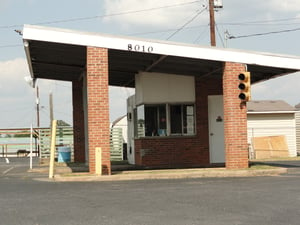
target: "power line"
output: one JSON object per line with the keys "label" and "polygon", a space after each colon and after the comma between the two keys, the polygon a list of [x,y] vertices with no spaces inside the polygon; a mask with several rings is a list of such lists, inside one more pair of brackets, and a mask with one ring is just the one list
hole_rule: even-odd
{"label": "power line", "polygon": [[[188,2],[175,4],[163,6],[150,8],[146,9],[136,10],[121,12],[117,13],[113,13],[105,15],[99,15],[87,17],[82,17],[67,19],[57,20],[43,22],[35,23],[33,24],[37,25],[43,25],[59,23],[73,22],[80,21],[96,19],[108,17],[111,17],[124,15],[138,13],[156,10],[168,8],[175,7],[192,4],[200,2],[198,1],[190,1],[192,2]],[[14,28],[21,27],[24,25],[22,24],[16,24],[14,25],[8,25],[0,26],[0,29],[9,29]]]}
{"label": "power line", "polygon": [[205,28],[204,30],[203,28],[203,30],[197,37],[193,42],[193,43],[197,43],[203,36],[207,31],[209,26],[210,25],[206,25]]}
{"label": "power line", "polygon": [[183,29],[184,29],[184,27],[193,21],[201,14],[207,9],[207,5],[205,8],[198,12],[188,21],[173,33],[165,40],[168,40]]}
{"label": "power line", "polygon": [[291,29],[278,31],[274,31],[270,32],[260,33],[245,35],[235,36],[231,35],[227,38],[229,39],[233,39],[244,38],[249,37],[260,36],[274,34],[283,33],[290,32],[299,31],[300,29],[300,28],[294,28],[296,29]]}
{"label": "power line", "polygon": [[[226,23],[218,23],[221,25],[270,25],[270,23],[282,22],[287,21],[296,20],[300,20],[300,18],[296,18],[294,17],[292,18],[277,19],[271,20],[263,20],[251,21],[247,21],[236,23],[224,22]],[[279,24],[274,24],[277,25],[281,25]]]}
{"label": "power line", "polygon": [[256,26],[254,27],[259,26],[290,26],[299,25],[300,23],[300,22],[296,22],[298,23],[278,23],[274,24],[270,23],[259,23],[261,24],[255,23],[219,23],[219,25],[236,26]]}
{"label": "power line", "polygon": [[[169,28],[171,29],[160,30],[145,32],[141,32],[128,34],[128,35],[133,36],[137,36],[151,34],[161,33],[165,33],[178,30],[178,28]],[[205,25],[189,26],[182,28],[186,30],[187,29],[197,29],[202,27],[206,27],[208,26],[207,24]]]}
{"label": "power line", "polygon": [[20,47],[24,45],[17,44],[13,44],[11,45],[0,45],[0,48],[7,48],[16,47]]}
{"label": "power line", "polygon": [[220,40],[221,40],[223,48],[224,46],[225,48],[225,44],[219,30],[218,25],[216,25],[216,29]]}

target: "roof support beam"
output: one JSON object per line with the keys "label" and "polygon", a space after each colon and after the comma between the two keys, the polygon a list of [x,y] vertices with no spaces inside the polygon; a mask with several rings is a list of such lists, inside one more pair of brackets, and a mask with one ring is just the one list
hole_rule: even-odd
{"label": "roof support beam", "polygon": [[145,72],[151,72],[149,71],[161,62],[166,58],[169,56],[167,55],[161,55],[163,56],[159,56],[161,57],[152,64],[145,69]]}

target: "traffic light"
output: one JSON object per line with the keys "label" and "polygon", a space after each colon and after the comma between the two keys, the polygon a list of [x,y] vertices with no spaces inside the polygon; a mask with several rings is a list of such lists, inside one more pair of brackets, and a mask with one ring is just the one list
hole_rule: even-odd
{"label": "traffic light", "polygon": [[239,99],[246,102],[250,100],[251,98],[251,83],[250,72],[243,72],[238,75],[238,78],[240,82],[238,86],[238,87],[240,90],[241,91],[239,95]]}

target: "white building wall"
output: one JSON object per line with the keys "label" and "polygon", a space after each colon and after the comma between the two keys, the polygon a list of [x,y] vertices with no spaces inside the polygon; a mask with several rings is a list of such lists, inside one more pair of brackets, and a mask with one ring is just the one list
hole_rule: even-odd
{"label": "white building wall", "polygon": [[293,113],[283,114],[248,114],[247,119],[248,117],[248,141],[251,145],[251,137],[269,136],[273,136],[284,135],[286,138],[289,151],[289,156],[293,157],[297,155],[296,140],[296,135],[295,118]]}
{"label": "white building wall", "polygon": [[143,72],[136,75],[136,81],[135,79],[136,87],[136,105],[142,104],[144,103],[149,104],[153,103],[157,104],[162,103],[168,103],[191,102],[195,102],[195,82],[193,76],[188,76],[169,74]]}
{"label": "white building wall", "polygon": [[127,117],[125,116],[123,116],[122,119],[117,122],[114,126],[114,128],[121,128],[122,130],[123,141],[124,143],[128,143],[128,135],[127,128],[128,130],[127,121]]}
{"label": "white building wall", "polygon": [[300,155],[300,111],[296,111],[295,115],[296,131],[296,143],[298,155]]}

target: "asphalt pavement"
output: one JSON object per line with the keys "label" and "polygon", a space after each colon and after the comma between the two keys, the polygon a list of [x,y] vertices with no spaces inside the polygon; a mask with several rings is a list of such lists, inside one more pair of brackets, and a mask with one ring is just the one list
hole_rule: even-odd
{"label": "asphalt pavement", "polygon": [[62,224],[66,225],[95,224],[115,225],[119,224],[126,225],[199,225],[251,225],[255,224],[272,225],[280,225],[284,224],[299,225],[300,196],[299,192],[300,182],[300,161],[265,162],[261,164],[271,164],[275,166],[288,168],[288,173],[275,176],[199,178],[177,179],[151,179],[124,181],[104,182],[46,182],[35,178],[47,177],[47,174],[26,172],[29,167],[29,161],[15,159],[8,164],[0,160],[0,190],[1,194],[0,201],[0,212],[1,224],[26,225]]}

